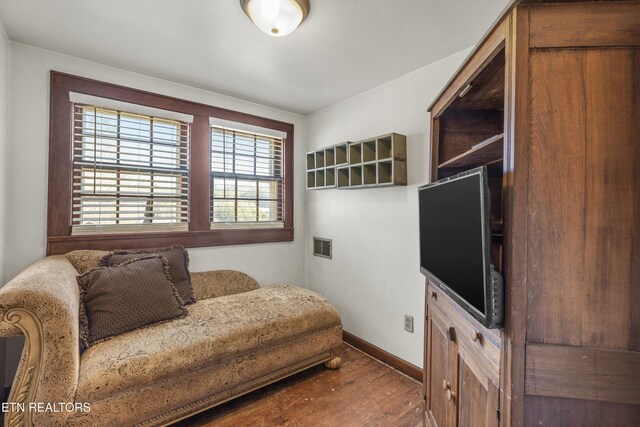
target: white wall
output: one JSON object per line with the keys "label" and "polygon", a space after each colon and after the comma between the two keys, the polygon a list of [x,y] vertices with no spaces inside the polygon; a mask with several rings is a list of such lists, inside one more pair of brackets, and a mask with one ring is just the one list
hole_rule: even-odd
{"label": "white wall", "polygon": [[[8,203],[6,207],[6,246],[12,249],[6,252],[6,280],[12,279],[27,266],[45,255],[46,241],[49,94],[49,70],[54,70],[118,84],[275,119],[294,124],[294,170],[294,214],[295,242],[281,243],[189,249],[192,272],[225,268],[241,270],[253,276],[260,284],[287,283],[304,285],[304,237],[303,229],[305,209],[305,178],[306,117],[206,91],[106,66],[11,41],[9,120],[7,175],[11,179],[6,192]],[[8,362],[11,366],[17,362],[17,346],[9,343]]]}
{"label": "white wall", "polygon": [[[424,277],[419,271],[418,209],[417,187],[428,182],[430,127],[427,107],[469,53],[468,49],[378,87],[313,114],[308,119],[308,151],[347,141],[356,141],[392,132],[407,135],[407,155],[408,185],[404,187],[344,190],[329,189],[307,192],[306,243],[306,285],[324,295],[340,310],[345,330],[419,367],[423,364]],[[313,235],[333,239],[333,260],[311,256]],[[405,332],[403,328],[404,313],[414,316],[414,334]]]}
{"label": "white wall", "polygon": [[[6,248],[6,206],[7,174],[6,176],[7,164],[7,145],[8,123],[8,106],[9,84],[9,40],[1,23],[0,24],[0,287],[4,286],[5,282]],[[0,337],[0,389],[4,384],[5,360],[5,340]]]}

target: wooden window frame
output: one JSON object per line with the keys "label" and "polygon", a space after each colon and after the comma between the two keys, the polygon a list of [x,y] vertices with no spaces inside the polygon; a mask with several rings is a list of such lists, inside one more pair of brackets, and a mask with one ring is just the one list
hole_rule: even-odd
{"label": "wooden window frame", "polygon": [[[47,238],[47,255],[61,254],[78,249],[94,249],[105,250],[159,247],[180,244],[186,247],[197,247],[294,241],[293,216],[293,198],[294,128],[293,124],[122,86],[58,72],[51,70],[50,77],[49,159]],[[192,115],[190,149],[189,231],[104,234],[71,236],[71,215],[73,174],[72,167],[72,103],[69,99],[69,92],[75,92]],[[287,134],[284,143],[284,228],[210,230],[210,117],[281,131]]]}

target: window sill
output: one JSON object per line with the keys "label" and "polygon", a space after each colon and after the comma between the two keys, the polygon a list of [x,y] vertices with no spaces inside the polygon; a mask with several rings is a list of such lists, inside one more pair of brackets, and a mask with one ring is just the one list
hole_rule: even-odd
{"label": "window sill", "polygon": [[165,233],[188,232],[188,226],[185,222],[184,224],[174,224],[170,225],[166,224],[140,225],[101,225],[76,226],[72,227],[71,236],[84,236],[115,235],[128,235],[142,233]]}
{"label": "window sill", "polygon": [[116,234],[83,235],[67,236],[49,236],[47,243],[47,255],[54,255],[63,254],[73,250],[84,249],[104,250],[127,249],[138,249],[169,246],[175,244],[179,244],[185,247],[201,247],[260,243],[289,242],[294,240],[294,228],[268,228],[266,229],[248,229],[170,232],[156,233]]}
{"label": "window sill", "polygon": [[281,229],[285,227],[283,222],[271,223],[264,222],[264,223],[253,222],[251,223],[229,223],[217,222],[211,224],[210,229],[223,231],[224,230],[248,230],[271,229]]}

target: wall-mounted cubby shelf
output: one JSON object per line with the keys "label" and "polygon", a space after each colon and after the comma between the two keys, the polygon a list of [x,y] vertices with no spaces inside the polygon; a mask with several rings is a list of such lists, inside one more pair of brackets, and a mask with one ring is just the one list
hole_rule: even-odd
{"label": "wall-mounted cubby shelf", "polygon": [[406,157],[406,136],[394,133],[356,142],[348,142],[307,153],[307,189],[337,188],[341,189],[352,188],[361,188],[407,184]]}
{"label": "wall-mounted cubby shelf", "polygon": [[342,166],[348,166],[348,153],[350,141],[344,143],[307,153],[307,189],[314,189],[331,188],[336,187],[339,176],[336,168]]}

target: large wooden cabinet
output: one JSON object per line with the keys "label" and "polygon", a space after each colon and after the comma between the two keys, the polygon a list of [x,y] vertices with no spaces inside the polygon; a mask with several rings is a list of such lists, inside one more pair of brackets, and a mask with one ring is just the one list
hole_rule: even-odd
{"label": "large wooden cabinet", "polygon": [[492,262],[505,278],[505,324],[503,329],[487,330],[427,280],[425,319],[425,424],[435,426],[636,426],[640,421],[640,1],[554,2],[541,0],[513,1],[431,105],[432,134],[431,179],[436,180],[485,164],[489,170],[491,198]]}

